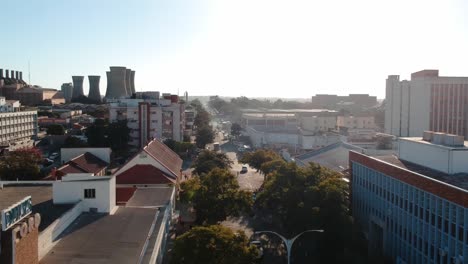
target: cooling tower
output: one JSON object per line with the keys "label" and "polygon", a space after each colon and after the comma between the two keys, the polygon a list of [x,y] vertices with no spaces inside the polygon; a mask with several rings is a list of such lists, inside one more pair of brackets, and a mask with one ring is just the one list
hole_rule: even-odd
{"label": "cooling tower", "polygon": [[72,76],[73,84],[73,92],[72,99],[77,98],[83,96],[84,96],[83,89],[83,84],[84,76]]}
{"label": "cooling tower", "polygon": [[115,67],[110,67],[110,72],[107,72],[107,79],[108,84],[106,94],[106,98],[116,98],[127,97],[126,80],[126,68],[124,67],[117,67],[113,66]]}
{"label": "cooling tower", "polygon": [[131,69],[126,69],[126,78],[125,76],[126,84],[126,88],[127,96],[131,96],[132,95],[131,86],[130,78],[131,76]]}
{"label": "cooling tower", "polygon": [[89,91],[88,98],[93,100],[97,102],[101,102],[101,98],[99,86],[100,78],[100,76],[90,76],[92,75],[88,76],[89,82]]}
{"label": "cooling tower", "polygon": [[132,95],[136,93],[134,82],[135,75],[135,71],[131,71],[130,80],[130,84]]}

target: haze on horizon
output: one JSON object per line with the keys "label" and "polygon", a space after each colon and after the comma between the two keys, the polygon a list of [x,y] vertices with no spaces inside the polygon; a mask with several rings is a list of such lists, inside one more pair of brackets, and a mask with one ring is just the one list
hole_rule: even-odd
{"label": "haze on horizon", "polygon": [[[31,83],[58,90],[63,82],[71,82],[71,75],[101,75],[101,94],[105,94],[106,82],[105,73],[111,65],[126,66],[136,70],[136,90],[154,90],[183,94],[186,90],[191,95],[209,95],[263,97],[307,98],[318,93],[344,94],[353,93],[367,93],[384,98],[386,75],[398,74],[407,79],[412,72],[424,69],[439,69],[441,75],[468,76],[465,63],[468,59],[468,4],[462,0],[444,1],[422,0],[408,1],[400,0],[373,1],[369,0],[347,1],[305,1],[245,0],[229,1],[213,0],[195,1],[169,0],[165,1],[83,0],[74,2],[54,0],[37,1],[24,0],[2,2],[3,39],[0,50],[0,68],[23,71],[23,76],[27,81],[28,61],[31,61]],[[89,84],[85,80],[85,94]]]}

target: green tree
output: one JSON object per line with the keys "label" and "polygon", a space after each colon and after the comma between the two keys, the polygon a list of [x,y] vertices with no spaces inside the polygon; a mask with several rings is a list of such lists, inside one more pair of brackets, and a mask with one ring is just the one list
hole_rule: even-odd
{"label": "green tree", "polygon": [[241,159],[241,163],[246,163],[258,170],[260,170],[261,169],[263,164],[274,160],[280,160],[282,159],[278,154],[271,150],[259,149],[261,150],[254,151],[256,152],[245,153]]}
{"label": "green tree", "polygon": [[127,121],[125,120],[121,120],[119,121],[110,123],[108,126],[106,131],[108,140],[113,151],[118,153],[127,152],[129,147],[128,143],[130,139],[130,130],[127,125]]}
{"label": "green tree", "polygon": [[259,194],[256,201],[259,208],[277,220],[276,226],[291,235],[310,229],[325,229],[324,233],[320,238],[320,255],[322,260],[327,260],[327,263],[341,263],[345,257],[346,248],[351,247],[352,221],[348,211],[347,184],[342,180],[342,176],[318,165],[312,164],[304,168],[299,167],[293,163],[284,163],[266,179],[263,190]]}
{"label": "green tree", "polygon": [[197,129],[196,142],[197,147],[201,148],[205,148],[206,145],[210,143],[213,143],[214,137],[214,133],[211,127],[209,126],[202,126],[204,127],[200,127]]}
{"label": "green tree", "polygon": [[48,126],[47,130],[47,134],[50,135],[64,135],[65,133],[65,128],[60,124],[52,124]]}
{"label": "green tree", "polygon": [[243,232],[234,232],[230,229],[226,227],[218,225],[200,226],[193,228],[176,239],[174,246],[171,263],[178,264],[206,264],[210,263],[223,264],[249,264],[256,263],[258,252],[255,246],[249,244],[249,240]]}
{"label": "green tree", "polygon": [[240,124],[236,123],[233,123],[231,127],[231,134],[236,137],[240,135],[241,133],[242,128],[241,128]]}
{"label": "green tree", "polygon": [[[229,216],[237,216],[242,213],[246,213],[250,211],[253,203],[252,195],[251,192],[240,190],[237,180],[228,170],[222,169],[214,169],[199,179],[200,183],[198,185],[195,179],[182,187],[184,187],[184,192],[187,192],[186,201],[192,204],[196,212],[197,222],[201,224],[215,224],[226,219]],[[192,197],[189,193],[193,192]]]}
{"label": "green tree", "polygon": [[88,147],[89,145],[84,141],[78,138],[73,136],[69,136],[65,141],[63,147],[64,148],[77,148]]}
{"label": "green tree", "polygon": [[107,137],[107,131],[106,122],[102,119],[96,119],[93,125],[89,126],[86,131],[86,135],[88,139],[88,144],[92,147],[108,147],[109,145]]}
{"label": "green tree", "polygon": [[40,175],[40,170],[39,165],[42,161],[41,154],[39,150],[35,148],[25,148],[10,152],[0,160],[0,178],[3,180],[35,180],[39,179]]}
{"label": "green tree", "polygon": [[207,173],[216,168],[223,169],[229,169],[233,163],[227,156],[226,154],[218,152],[207,150],[203,150],[198,156],[193,163],[191,168],[194,168],[193,173],[199,175],[203,175],[201,174]]}
{"label": "green tree", "polygon": [[194,122],[194,126],[196,126],[198,128],[204,127],[208,127],[211,119],[211,115],[204,109],[200,109],[195,117]]}

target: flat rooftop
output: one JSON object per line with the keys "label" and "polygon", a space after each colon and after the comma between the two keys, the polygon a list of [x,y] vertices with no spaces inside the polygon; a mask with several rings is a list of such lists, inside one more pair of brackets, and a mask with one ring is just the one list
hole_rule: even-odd
{"label": "flat rooftop", "polygon": [[[133,263],[137,263],[140,258],[147,259],[151,255],[155,240],[156,239],[152,239],[157,233],[162,222],[163,213],[156,208],[136,208],[120,207],[114,215],[109,215],[94,213],[83,213],[59,236],[59,241],[40,262],[44,264],[81,263],[91,263],[95,264],[104,263],[122,264]],[[154,222],[153,234],[149,232]],[[144,246],[148,239],[148,245],[145,251]]]}
{"label": "flat rooftop", "polygon": [[311,113],[330,112],[338,112],[334,110],[324,109],[244,109],[240,111],[244,113]]}
{"label": "flat rooftop", "polygon": [[74,206],[72,205],[54,205],[53,203],[52,184],[48,185],[7,185],[0,189],[0,210],[5,209],[18,202],[22,199],[28,196],[31,196],[33,206],[32,211],[41,215],[41,222],[38,230],[41,231],[48,227],[51,223],[57,219],[68,210]]}
{"label": "flat rooftop", "polygon": [[138,188],[133,195],[129,200],[126,205],[127,207],[142,206],[146,207],[150,206],[155,207],[163,207],[167,205],[171,198],[174,188],[170,187],[149,187],[147,188]]}
{"label": "flat rooftop", "polygon": [[427,141],[420,137],[403,137],[405,138],[400,138],[398,139],[403,140],[410,141],[420,143],[447,149],[461,149],[468,150],[468,141],[464,141],[464,142],[463,146],[451,146],[443,144],[436,144],[432,142]]}
{"label": "flat rooftop", "polygon": [[387,155],[385,156],[378,156],[373,158],[389,163],[398,167],[412,171],[423,175],[428,177],[465,190],[468,190],[468,173],[461,173],[449,175],[442,172],[438,171],[419,165],[406,161],[400,159],[394,155]]}

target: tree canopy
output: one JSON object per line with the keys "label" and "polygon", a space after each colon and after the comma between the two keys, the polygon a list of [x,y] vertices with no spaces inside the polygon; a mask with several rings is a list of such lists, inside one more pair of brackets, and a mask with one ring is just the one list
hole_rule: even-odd
{"label": "tree canopy", "polygon": [[348,212],[347,184],[342,180],[341,175],[318,165],[312,164],[304,168],[299,167],[293,163],[284,163],[267,178],[263,190],[258,194],[256,202],[258,207],[272,216],[272,218],[278,220],[276,224],[280,229],[285,230],[288,234],[293,235],[308,229],[321,229],[325,230],[320,243],[322,257],[330,262],[342,258],[346,244],[350,242],[352,226],[351,218]]}
{"label": "tree canopy", "polygon": [[88,144],[92,147],[111,147],[114,152],[120,153],[124,153],[128,152],[128,143],[130,139],[130,129],[128,128],[126,120],[121,120],[116,122],[108,123],[102,119],[96,119],[92,125],[88,127],[86,131],[86,135],[88,139]]}
{"label": "tree canopy", "polygon": [[39,150],[35,148],[25,148],[9,152],[6,156],[2,157],[0,161],[0,179],[5,180],[35,180],[39,179],[40,175],[40,170],[39,165],[42,161],[41,154]]}
{"label": "tree canopy", "polygon": [[193,173],[200,175],[207,173],[216,168],[225,169],[229,169],[233,162],[228,158],[226,154],[218,152],[207,150],[203,150],[198,156],[192,164],[192,168],[194,168]]}
{"label": "tree canopy", "polygon": [[171,263],[178,264],[205,264],[209,263],[224,264],[246,264],[257,263],[256,258],[258,254],[256,247],[249,244],[248,237],[242,232],[234,232],[229,228],[218,225],[210,226],[197,226],[180,236],[175,241]]}
{"label": "tree canopy", "polygon": [[[281,160],[282,162],[282,158],[275,152],[271,150],[260,149],[253,152],[251,152],[245,153],[241,159],[241,162],[249,164],[252,167],[258,170],[262,170],[262,165],[264,169],[268,172],[270,172],[269,165],[263,165],[266,163],[273,161],[277,161]],[[264,171],[261,172],[265,173]]]}
{"label": "tree canopy", "polygon": [[249,212],[253,203],[251,192],[240,190],[237,180],[228,170],[215,168],[201,178],[195,177],[181,184],[181,189],[184,194],[180,197],[186,202],[191,203],[196,211],[197,218],[197,222],[203,224],[215,224],[226,219],[229,216],[237,216],[244,212]]}
{"label": "tree canopy", "polygon": [[47,134],[50,135],[64,135],[65,133],[65,128],[60,124],[52,124],[47,127]]}
{"label": "tree canopy", "polygon": [[78,138],[73,136],[69,136],[65,141],[63,146],[61,147],[66,148],[75,148],[88,147],[89,145],[84,141]]}
{"label": "tree canopy", "polygon": [[196,142],[197,147],[200,148],[205,148],[206,145],[213,142],[215,136],[213,131],[211,127],[209,126],[204,126],[197,129]]}
{"label": "tree canopy", "polygon": [[92,147],[108,147],[109,145],[106,133],[107,133],[106,128],[107,124],[106,123],[103,119],[96,119],[94,123],[86,129],[86,133],[85,133],[88,139],[88,144]]}

